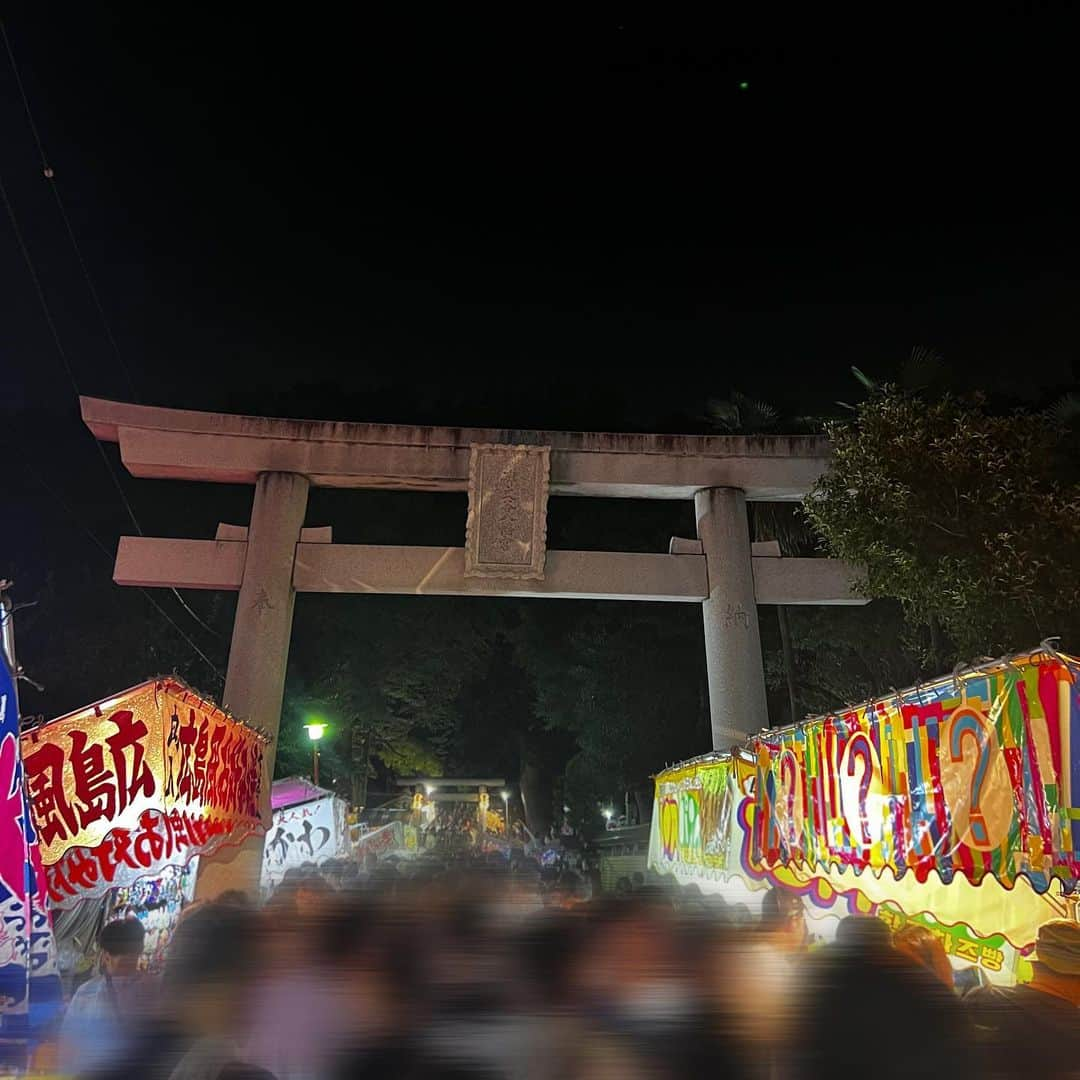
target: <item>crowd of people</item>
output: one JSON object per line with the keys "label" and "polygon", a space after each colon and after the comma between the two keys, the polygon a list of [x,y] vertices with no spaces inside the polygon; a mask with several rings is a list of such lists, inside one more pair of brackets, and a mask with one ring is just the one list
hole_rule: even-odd
{"label": "crowd of people", "polygon": [[960,997],[943,947],[935,936],[912,925],[892,936],[884,922],[868,916],[843,920],[834,943],[812,949],[802,902],[786,893],[769,893],[759,918],[717,900],[645,881],[617,896],[599,896],[531,866],[457,860],[418,860],[407,876],[385,867],[338,864],[292,873],[263,906],[232,893],[184,911],[159,980],[138,973],[138,924],[113,923],[101,931],[102,973],[75,993],[60,1035],[61,1069],[69,1075],[105,1080],[417,1080],[434,1076],[507,1080],[689,1080],[699,1076],[748,1078],[1027,1076],[1080,1077],[1080,924],[1058,920],[1040,929],[1031,984],[1008,990],[985,987]]}

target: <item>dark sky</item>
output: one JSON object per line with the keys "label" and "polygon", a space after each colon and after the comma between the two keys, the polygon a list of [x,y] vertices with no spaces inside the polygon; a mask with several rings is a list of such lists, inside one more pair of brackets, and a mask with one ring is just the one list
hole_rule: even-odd
{"label": "dark sky", "polygon": [[[306,382],[337,384],[357,419],[477,419],[508,425],[670,427],[734,385],[802,411],[849,388],[848,364],[885,373],[915,344],[933,345],[972,377],[1037,369],[1050,381],[1067,378],[1075,342],[1077,207],[1066,169],[1076,96],[1070,72],[1042,52],[1005,48],[879,54],[866,48],[745,50],[729,31],[608,21],[424,22],[390,28],[294,10],[287,20],[178,14],[174,8],[120,6],[122,14],[43,2],[7,25],[61,192],[140,397],[156,403],[260,409],[268,391]],[[63,232],[6,64],[0,64],[2,171],[83,389],[98,395],[129,396]],[[21,401],[71,404],[7,225],[0,246],[4,341]]]}
{"label": "dark sky", "polygon": [[[8,10],[6,24],[55,178],[120,350],[110,347],[48,186],[6,56],[0,55],[0,171],[82,393],[170,405],[356,419],[549,427],[696,430],[706,400],[738,388],[802,415],[858,393],[848,366],[886,376],[917,343],[938,348],[969,383],[1044,394],[1071,386],[1078,304],[1074,62],[1047,49],[1068,34],[1021,18],[1000,25],[996,44],[975,47],[975,26],[959,46],[893,45],[888,29],[851,26],[830,46],[795,44],[763,49],[729,28],[547,15],[540,7],[516,21],[417,18],[390,28],[315,6],[233,13],[163,5],[71,5],[45,1]],[[0,415],[17,468],[9,496],[21,525],[5,564],[35,594],[51,569],[94,554],[55,497],[57,491],[109,547],[129,528],[108,476],[77,419],[73,387],[55,351],[8,221],[0,219]],[[217,519],[243,520],[250,494],[124,480],[148,533],[209,536]],[[339,538],[393,540],[386,533]],[[427,534],[412,542],[454,542]]]}

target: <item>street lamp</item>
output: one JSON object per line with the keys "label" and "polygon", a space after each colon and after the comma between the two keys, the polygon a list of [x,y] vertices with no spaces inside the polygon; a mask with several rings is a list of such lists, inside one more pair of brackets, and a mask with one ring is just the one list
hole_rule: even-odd
{"label": "street lamp", "polygon": [[313,721],[304,725],[312,744],[313,758],[313,782],[315,786],[319,786],[319,741],[324,736],[327,726],[326,722]]}
{"label": "street lamp", "polygon": [[500,793],[504,803],[504,819],[506,831],[506,837],[509,842],[510,836],[510,823],[508,801],[510,794],[509,790],[503,789]]}
{"label": "street lamp", "polygon": [[611,808],[606,808],[601,812],[606,821],[607,827],[610,828],[611,821],[615,812]]}

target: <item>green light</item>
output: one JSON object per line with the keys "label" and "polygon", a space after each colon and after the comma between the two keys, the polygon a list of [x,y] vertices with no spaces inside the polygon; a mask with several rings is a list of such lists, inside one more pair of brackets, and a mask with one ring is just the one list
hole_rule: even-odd
{"label": "green light", "polygon": [[311,722],[304,725],[310,740],[315,741],[320,740],[323,736],[327,727],[326,722]]}
{"label": "green light", "polygon": [[748,90],[750,85],[748,81],[743,81],[739,83],[739,89],[743,91]]}

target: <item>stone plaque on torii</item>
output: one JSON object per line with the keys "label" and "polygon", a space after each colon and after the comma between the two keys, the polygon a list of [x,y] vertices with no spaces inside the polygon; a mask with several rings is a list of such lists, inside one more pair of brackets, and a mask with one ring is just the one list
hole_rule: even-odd
{"label": "stone plaque on torii", "polygon": [[465,577],[498,578],[518,580],[543,580],[546,554],[546,520],[550,467],[550,448],[546,446],[527,446],[475,444],[470,447],[468,499],[465,539]]}
{"label": "stone plaque on torii", "polygon": [[[858,604],[851,567],[831,559],[782,559],[775,544],[750,544],[746,501],[800,501],[828,464],[829,447],[820,437],[670,436],[559,432],[531,432],[278,420],[140,406],[82,398],[82,417],[97,438],[119,444],[122,462],[137,477],[252,484],[255,498],[248,527],[221,525],[214,541],[122,537],[113,578],[120,585],[239,590],[223,703],[235,715],[276,733],[279,725],[294,600],[297,591],[642,600],[697,603],[702,607],[714,749],[725,749],[768,724],[757,605]],[[468,492],[471,506],[461,548],[334,544],[330,528],[303,528],[310,486]],[[698,538],[673,538],[667,553],[545,551],[547,493],[557,496],[694,500]],[[200,867],[199,895],[257,885],[262,856],[260,837]]]}

